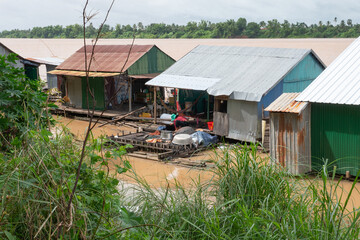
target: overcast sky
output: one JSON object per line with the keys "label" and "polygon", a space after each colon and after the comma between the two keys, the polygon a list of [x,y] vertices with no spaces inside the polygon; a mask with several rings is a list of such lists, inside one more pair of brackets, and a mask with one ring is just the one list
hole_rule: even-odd
{"label": "overcast sky", "polygon": [[[354,0],[239,0],[116,0],[107,22],[111,26],[118,24],[131,24],[141,22],[145,25],[152,23],[168,23],[185,24],[190,21],[194,21],[207,20],[212,22],[216,22],[244,17],[249,21],[258,22],[262,20],[267,21],[275,18],[282,22],[285,19],[291,22],[300,22],[313,23],[333,21],[336,16],[338,20],[345,19],[343,20],[352,19],[354,23],[360,23],[360,0]],[[60,25],[64,26],[77,23],[81,25],[82,8],[85,2],[84,0],[0,0],[0,31],[4,30],[19,29],[27,29],[37,26]],[[94,21],[94,26],[98,26],[111,2],[110,0],[90,0],[90,4],[88,9],[99,13]]]}

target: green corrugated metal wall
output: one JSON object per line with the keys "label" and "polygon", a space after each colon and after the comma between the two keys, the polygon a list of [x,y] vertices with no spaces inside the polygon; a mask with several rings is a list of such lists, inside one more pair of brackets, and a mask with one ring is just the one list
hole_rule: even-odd
{"label": "green corrugated metal wall", "polygon": [[[90,88],[94,93],[96,102],[95,110],[103,110],[105,106],[105,102],[104,83],[104,78],[89,78],[89,82]],[[82,78],[82,106],[83,110],[88,108],[87,103],[87,85],[86,78]],[[93,103],[91,95],[89,93],[89,103],[90,109],[92,109]]]}
{"label": "green corrugated metal wall", "polygon": [[312,104],[311,109],[311,141],[312,163],[312,168],[319,171],[319,167],[323,164],[323,159],[327,159],[332,162],[337,166],[337,173],[344,174],[348,171],[350,171],[351,175],[355,175],[360,168],[360,106],[329,104]]}
{"label": "green corrugated metal wall", "polygon": [[159,49],[157,47],[153,47],[143,56],[131,66],[128,70],[128,74],[131,75],[137,75],[153,73],[158,73],[162,72],[172,65],[175,61]]}
{"label": "green corrugated metal wall", "polygon": [[320,62],[315,58],[313,54],[308,54],[284,79],[283,88],[283,92],[301,92],[320,74],[324,69]]}

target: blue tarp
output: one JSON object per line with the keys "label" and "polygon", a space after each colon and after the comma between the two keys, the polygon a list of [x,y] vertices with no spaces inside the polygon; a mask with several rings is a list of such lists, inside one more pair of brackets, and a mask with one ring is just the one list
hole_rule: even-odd
{"label": "blue tarp", "polygon": [[196,133],[191,134],[193,141],[196,145],[200,145],[207,146],[211,144],[217,143],[217,136],[213,136],[207,133],[200,131],[194,132]]}

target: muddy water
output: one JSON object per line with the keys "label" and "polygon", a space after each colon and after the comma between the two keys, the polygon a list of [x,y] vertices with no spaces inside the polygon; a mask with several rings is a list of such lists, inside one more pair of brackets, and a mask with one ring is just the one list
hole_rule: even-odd
{"label": "muddy water", "polygon": [[[172,164],[159,162],[147,159],[138,158],[127,156],[126,158],[132,165],[134,172],[140,177],[146,180],[150,186],[157,187],[165,187],[168,183],[172,185],[177,181],[184,186],[189,186],[193,183],[191,179],[200,179],[203,181],[208,180],[212,178],[212,173],[209,171],[198,169],[193,169]],[[77,139],[83,140],[88,126],[88,122],[79,120],[62,117],[54,117],[58,121],[59,125],[63,125],[70,129]],[[124,126],[106,125],[100,128],[96,126],[91,133],[96,137],[102,135],[114,135],[122,131],[136,132],[135,128]],[[199,153],[193,158],[196,160],[206,160],[213,159],[213,151],[208,151],[206,152]],[[119,179],[131,182],[136,182],[133,178],[133,174],[129,172],[128,176],[122,175],[118,175]],[[115,164],[121,165],[121,162],[114,162],[110,167],[114,174],[116,171]]]}
{"label": "muddy water", "polygon": [[[212,179],[213,175],[211,171],[207,169],[202,170],[198,169],[183,167],[176,165],[167,163],[163,163],[147,159],[131,157],[127,156],[126,158],[132,165],[134,172],[140,177],[144,179],[153,187],[166,187],[168,182],[171,186],[177,181],[185,187],[190,187],[194,180],[203,182]],[[58,125],[64,125],[69,128],[72,133],[81,141],[84,137],[89,122],[54,116],[58,123]],[[94,138],[103,135],[110,135],[115,134],[121,131],[136,131],[136,129],[125,126],[119,126],[107,125],[103,127],[95,127],[93,131]],[[338,199],[342,195],[341,203],[344,203],[353,183],[352,181],[342,180],[336,193]],[[350,210],[360,207],[360,183],[357,183],[350,199],[347,209]],[[198,153],[189,159],[196,161],[216,160],[214,151],[210,150]],[[118,175],[118,178],[127,182],[134,183],[133,174],[129,172],[129,174]],[[115,173],[115,164],[122,164],[119,162],[115,162],[110,167],[113,173]],[[266,154],[261,154],[260,157],[266,157]],[[308,181],[317,181],[319,180],[305,180]],[[219,154],[222,151],[216,150]]]}

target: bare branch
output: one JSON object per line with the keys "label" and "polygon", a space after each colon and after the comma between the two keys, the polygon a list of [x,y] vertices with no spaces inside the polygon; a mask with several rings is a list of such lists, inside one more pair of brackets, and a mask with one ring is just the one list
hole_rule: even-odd
{"label": "bare branch", "polygon": [[[90,93],[93,100],[93,105],[88,127],[82,148],[76,175],[76,179],[74,183],[74,186],[70,195],[67,208],[67,211],[70,211],[71,209],[72,200],[74,196],[76,190],[80,175],[80,171],[85,155],[85,150],[87,142],[90,132],[95,109],[95,98],[93,94],[90,89],[89,78],[89,72],[91,68],[91,65],[95,50],[96,45],[98,41],[102,28],[105,23],[114,4],[115,0],[112,0],[111,4],[103,21],[98,30],[97,36],[93,45],[91,54],[90,59],[88,64],[86,44],[86,28],[87,18],[86,11],[89,1],[90,0],[86,0],[85,5],[83,9],[83,35],[84,53],[85,67],[87,87],[87,92]],[[88,93],[87,95],[87,99],[88,113],[90,112],[89,108],[89,104]]]}

